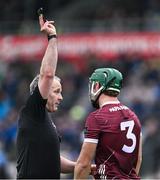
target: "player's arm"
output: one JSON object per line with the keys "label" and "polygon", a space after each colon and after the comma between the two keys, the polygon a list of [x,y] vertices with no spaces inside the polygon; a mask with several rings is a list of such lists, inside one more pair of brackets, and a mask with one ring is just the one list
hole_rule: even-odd
{"label": "player's arm", "polygon": [[70,160],[65,158],[66,157],[61,156],[61,173],[73,173],[74,171],[75,166],[75,162],[74,162]]}
{"label": "player's arm", "polygon": [[[48,43],[48,45],[41,63],[40,72],[40,77],[38,82],[38,86],[42,97],[45,99],[47,99],[49,94],[50,89],[52,84],[56,69],[58,56],[57,47],[57,39],[55,38],[51,38]],[[40,14],[39,17],[40,30],[46,34],[47,36],[56,35],[56,30],[54,25],[52,24],[55,22],[51,21],[44,21],[43,14]]]}
{"label": "player's arm", "polygon": [[97,145],[97,143],[84,142],[82,146],[82,148],[78,159],[75,166],[74,175],[74,179],[87,179],[91,171],[91,161],[92,161],[95,154],[96,149]]}
{"label": "player's arm", "polygon": [[138,158],[136,168],[136,172],[138,176],[140,169],[142,161],[142,132],[140,135],[139,149],[138,154]]}

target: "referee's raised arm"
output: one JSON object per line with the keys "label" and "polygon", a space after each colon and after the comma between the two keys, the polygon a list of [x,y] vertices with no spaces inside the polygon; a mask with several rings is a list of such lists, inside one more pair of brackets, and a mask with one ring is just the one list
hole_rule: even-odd
{"label": "referee's raised arm", "polygon": [[47,99],[49,94],[50,89],[52,85],[53,79],[54,78],[56,69],[58,56],[57,47],[57,38],[56,29],[54,25],[54,21],[45,21],[43,17],[43,15],[42,13],[39,17],[40,30],[45,33],[48,37],[49,41],[48,40],[48,45],[41,63],[40,72],[40,77],[38,83],[39,90],[41,94],[41,96],[45,99]]}

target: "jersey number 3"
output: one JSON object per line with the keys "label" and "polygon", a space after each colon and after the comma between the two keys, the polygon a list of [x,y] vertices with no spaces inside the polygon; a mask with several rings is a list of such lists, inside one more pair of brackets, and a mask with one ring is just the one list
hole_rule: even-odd
{"label": "jersey number 3", "polygon": [[126,138],[131,140],[132,142],[131,146],[123,145],[123,146],[122,150],[127,153],[132,153],[134,150],[136,146],[136,137],[134,133],[132,132],[134,127],[134,121],[132,120],[130,121],[128,121],[120,123],[121,132],[122,131],[126,130],[126,128],[128,128],[126,136]]}

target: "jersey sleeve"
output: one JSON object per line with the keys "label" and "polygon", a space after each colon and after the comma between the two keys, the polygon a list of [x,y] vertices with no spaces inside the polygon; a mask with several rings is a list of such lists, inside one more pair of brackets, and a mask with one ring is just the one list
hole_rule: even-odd
{"label": "jersey sleeve", "polygon": [[40,121],[40,122],[44,120],[44,116],[46,107],[47,99],[43,99],[41,95],[39,90],[38,85],[37,86],[34,91],[29,97],[23,109],[23,112],[24,114],[29,116],[31,120],[33,120]]}
{"label": "jersey sleeve", "polygon": [[98,143],[99,136],[100,132],[100,130],[96,117],[95,118],[94,114],[91,113],[86,120],[84,132],[84,142]]}

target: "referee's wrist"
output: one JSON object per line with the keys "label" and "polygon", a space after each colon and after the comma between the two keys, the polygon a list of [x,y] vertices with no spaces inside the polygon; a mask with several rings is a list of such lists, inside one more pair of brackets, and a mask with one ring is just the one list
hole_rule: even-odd
{"label": "referee's wrist", "polygon": [[57,35],[55,34],[51,34],[53,35],[48,35],[48,37],[47,35],[48,41],[53,38],[57,38]]}

